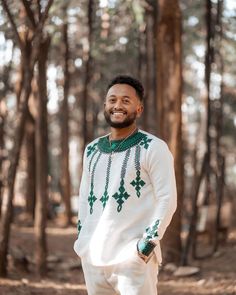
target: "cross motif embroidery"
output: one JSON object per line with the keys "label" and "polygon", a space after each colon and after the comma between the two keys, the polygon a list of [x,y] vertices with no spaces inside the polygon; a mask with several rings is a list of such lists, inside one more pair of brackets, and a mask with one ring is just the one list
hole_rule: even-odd
{"label": "cross motif embroidery", "polygon": [[94,213],[93,212],[93,206],[95,202],[97,199],[94,194],[93,190],[94,186],[95,185],[91,184],[91,189],[89,195],[88,200],[90,207],[90,214]]}
{"label": "cross motif embroidery", "polygon": [[154,224],[147,228],[146,229],[146,235],[147,233],[146,239],[152,239],[158,237],[158,234],[157,229],[160,222],[160,220],[156,220]]}
{"label": "cross motif embroidery", "polygon": [[95,150],[98,143],[95,143],[95,144],[88,146],[87,151],[87,157],[89,157],[91,153],[93,153]]}
{"label": "cross motif embroidery", "polygon": [[106,174],[106,180],[105,191],[103,195],[100,199],[101,203],[102,201],[103,209],[104,209],[109,198],[108,191],[109,180],[110,176],[111,162],[111,153],[108,160],[108,162]]}
{"label": "cross motif embroidery", "polygon": [[101,203],[102,201],[103,209],[104,209],[109,198],[109,196],[107,190],[106,190],[103,195],[100,199]]}
{"label": "cross motif embroidery", "polygon": [[143,138],[140,144],[142,146],[146,149],[148,149],[149,145],[152,140],[153,139],[148,139],[147,135],[146,137]]}
{"label": "cross motif embroidery", "polygon": [[101,156],[101,153],[100,153],[97,158],[93,166],[91,176],[91,184],[90,191],[88,199],[88,201],[90,208],[90,214],[94,213],[93,212],[93,206],[95,202],[97,199],[94,194],[94,184],[95,170],[99,160]]}
{"label": "cross motif embroidery", "polygon": [[141,188],[145,185],[145,182],[141,179],[140,174],[140,170],[137,170],[136,175],[136,179],[131,182],[130,184],[135,187],[136,193],[139,198],[140,196],[140,192]]}
{"label": "cross motif embroidery", "polygon": [[124,202],[124,200],[126,200],[131,196],[125,191],[124,184],[124,179],[121,179],[119,190],[120,193],[115,193],[112,197],[116,200],[118,204],[117,210],[119,213],[122,209],[122,206]]}

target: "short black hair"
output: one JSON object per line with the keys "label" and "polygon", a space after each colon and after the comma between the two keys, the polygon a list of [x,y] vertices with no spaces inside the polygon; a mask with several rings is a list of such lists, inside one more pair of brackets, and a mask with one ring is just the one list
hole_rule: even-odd
{"label": "short black hair", "polygon": [[113,85],[120,84],[125,84],[129,85],[135,89],[138,96],[141,102],[143,101],[144,95],[144,88],[142,84],[139,80],[128,75],[119,75],[115,77],[110,81],[110,82],[107,87],[107,92]]}

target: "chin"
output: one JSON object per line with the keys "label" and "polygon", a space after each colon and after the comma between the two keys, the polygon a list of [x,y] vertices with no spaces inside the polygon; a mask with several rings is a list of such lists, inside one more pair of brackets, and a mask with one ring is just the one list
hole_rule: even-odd
{"label": "chin", "polygon": [[126,122],[122,121],[117,121],[111,120],[111,124],[124,124]]}
{"label": "chin", "polygon": [[110,124],[109,125],[114,128],[119,129],[121,129],[126,128],[131,126],[133,124],[131,124],[124,122],[110,122]]}

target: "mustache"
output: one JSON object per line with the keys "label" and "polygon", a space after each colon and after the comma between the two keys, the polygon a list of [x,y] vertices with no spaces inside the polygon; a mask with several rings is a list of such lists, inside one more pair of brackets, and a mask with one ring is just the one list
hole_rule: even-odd
{"label": "mustache", "polygon": [[127,111],[122,109],[113,109],[108,112],[110,113],[121,112],[125,114],[127,113]]}

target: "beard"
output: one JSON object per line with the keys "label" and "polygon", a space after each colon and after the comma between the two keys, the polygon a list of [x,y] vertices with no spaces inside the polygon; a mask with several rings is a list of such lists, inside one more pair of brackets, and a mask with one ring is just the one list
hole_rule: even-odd
{"label": "beard", "polygon": [[111,127],[119,129],[125,128],[131,126],[135,121],[137,116],[137,112],[134,112],[129,115],[121,122],[113,122],[111,119],[111,115],[108,111],[104,110],[104,116],[106,120],[106,121]]}

